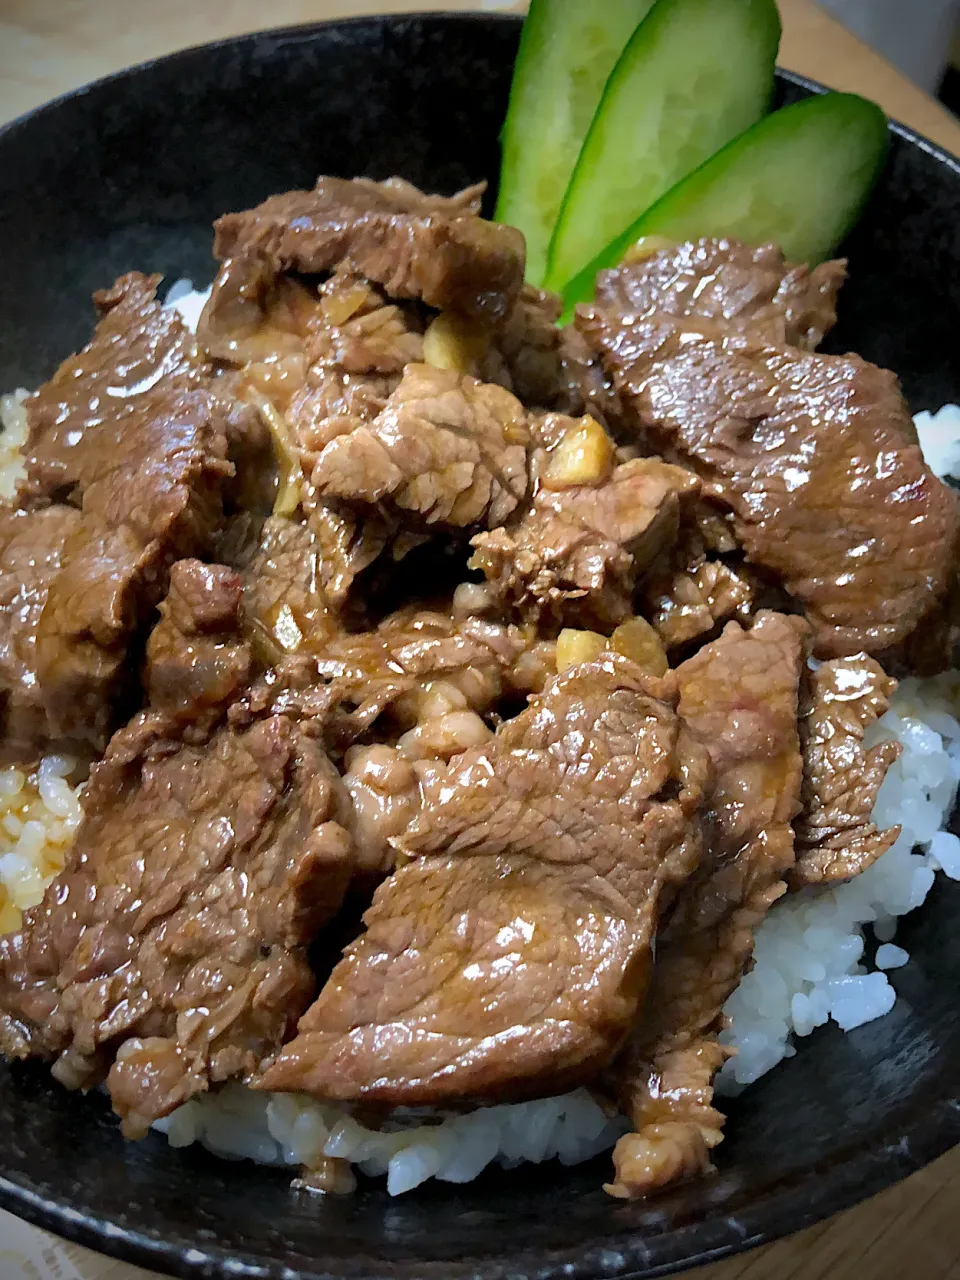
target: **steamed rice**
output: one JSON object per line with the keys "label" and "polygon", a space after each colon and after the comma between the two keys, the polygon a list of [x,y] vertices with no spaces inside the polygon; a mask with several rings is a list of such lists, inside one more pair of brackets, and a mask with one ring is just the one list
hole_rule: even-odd
{"label": "steamed rice", "polygon": [[[872,815],[880,828],[901,824],[901,837],[871,868],[851,882],[832,889],[806,890],[778,903],[756,932],[755,963],[724,1007],[731,1023],[720,1039],[737,1050],[717,1079],[720,1092],[737,1092],[795,1053],[797,1041],[831,1019],[847,1032],[889,1012],[897,999],[886,973],[909,962],[908,952],[893,943],[898,918],[922,905],[938,872],[960,880],[960,839],[944,828],[955,803],[960,771],[960,671],[925,680],[904,680],[869,742],[888,736],[903,743],[902,757],[889,769]],[[623,1117],[608,1115],[586,1089],[520,1104],[483,1107],[464,1114],[396,1112],[377,1130],[368,1129],[339,1105],[290,1094],[260,1094],[235,1083],[188,1102],[156,1126],[176,1148],[199,1142],[219,1156],[274,1165],[314,1167],[323,1156],[341,1158],[368,1175],[386,1175],[389,1194],[400,1194],[431,1178],[467,1183],[494,1161],[506,1167],[556,1158],[569,1166],[608,1149],[629,1126]],[[80,788],[69,783],[73,760],[52,754],[30,776],[15,768],[0,769],[0,933],[17,928],[22,910],[38,902],[47,883],[61,870],[80,815]],[[938,475],[960,476],[960,407],[951,404],[933,415],[921,412],[915,420],[925,455]],[[26,434],[23,390],[0,398],[0,496],[12,498],[22,467],[19,454]],[[179,281],[166,297],[193,330],[207,294],[194,291],[189,281]],[[865,962],[865,925],[880,944],[871,965]]]}

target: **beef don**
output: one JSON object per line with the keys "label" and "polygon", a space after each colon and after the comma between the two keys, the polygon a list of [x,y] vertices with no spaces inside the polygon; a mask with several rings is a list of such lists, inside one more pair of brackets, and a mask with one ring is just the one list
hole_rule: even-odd
{"label": "beef don", "polygon": [[[560,330],[558,299],[523,284],[523,237],[479,216],[480,187],[438,198],[402,182],[320,178],[313,190],[284,193],[216,223],[218,274],[195,339],[156,299],[157,278],[129,274],[101,295],[94,339],[30,400],[25,479],[15,504],[0,508],[0,680],[4,756],[27,763],[52,745],[84,743],[96,755],[69,864],[0,947],[0,1047],[8,1057],[43,1056],[72,1088],[104,1082],[130,1137],[192,1096],[232,1079],[372,1107],[512,1101],[588,1084],[616,1099],[635,1127],[616,1147],[613,1195],[638,1196],[708,1167],[724,1121],[712,1098],[724,1002],[751,961],[754,928],[786,888],[846,878],[869,866],[898,836],[873,825],[872,806],[897,748],[866,736],[896,687],[877,657],[908,654],[914,630],[949,632],[958,501],[925,467],[894,377],[857,359],[815,352],[833,322],[845,265],[791,266],[776,248],[715,239],[649,250],[598,279],[597,302]],[[308,952],[349,890],[370,900],[363,930],[319,984]],[[556,672],[578,642],[598,656]]]}

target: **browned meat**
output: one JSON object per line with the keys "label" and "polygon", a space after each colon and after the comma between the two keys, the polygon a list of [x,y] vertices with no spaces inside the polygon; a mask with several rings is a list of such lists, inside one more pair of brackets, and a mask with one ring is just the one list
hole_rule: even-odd
{"label": "browned meat", "polygon": [[694,567],[668,571],[664,576],[654,575],[643,587],[644,610],[668,651],[679,649],[712,632],[720,622],[731,619],[747,620],[753,604],[755,587],[748,573],[740,566],[705,559]]}
{"label": "browned meat", "polygon": [[[333,436],[364,428],[377,417],[400,381],[405,365],[422,359],[423,341],[418,319],[400,307],[388,304],[382,292],[350,273],[337,273],[320,288],[320,306],[310,322],[305,348],[306,374],[301,386],[291,394],[286,412],[299,462],[306,476],[311,475],[321,451]],[[322,497],[304,482],[301,495],[320,549],[319,569],[322,587],[333,606],[345,601],[355,576],[377,558],[395,532],[394,524],[368,512],[364,518],[339,499]]]}
{"label": "browned meat", "polygon": [[407,366],[399,385],[379,415],[369,423],[329,419],[325,425],[325,438],[310,480],[321,498],[333,498],[365,510],[400,516],[421,528],[456,529],[502,524],[525,498],[529,486],[528,457],[532,439],[526,412],[518,400],[503,388],[446,370],[415,363]]}
{"label": "browned meat", "polygon": [[27,479],[20,497],[33,508],[60,499],[81,511],[81,518],[49,516],[46,527],[63,530],[56,566],[46,553],[45,600],[34,597],[30,626],[37,699],[44,712],[43,733],[104,747],[129,673],[125,665],[129,642],[147,624],[164,593],[169,565],[176,558],[206,551],[222,513],[222,488],[234,469],[227,459],[229,440],[245,431],[243,411],[224,403],[202,384],[210,373],[175,313],[163,311],[153,299],[158,279],[131,274],[95,297],[102,316],[90,343],[28,401]]}
{"label": "browned meat", "polygon": [[569,325],[561,330],[561,351],[562,373],[566,389],[566,397],[571,407],[565,411],[573,414],[587,412],[619,438],[623,433],[620,422],[623,412],[623,407],[612,380],[603,368],[597,353],[593,351],[575,325]]}
{"label": "browned meat", "polygon": [[234,521],[218,544],[218,555],[242,574],[244,587],[244,617],[257,653],[264,665],[273,665],[285,654],[321,650],[329,637],[338,629],[323,588],[322,569],[323,546],[310,521],[271,516],[258,527],[242,520]]}
{"label": "browned meat", "polygon": [[537,492],[530,507],[515,524],[474,536],[471,567],[481,570],[502,599],[535,620],[540,615],[608,627],[631,615],[633,594],[639,572],[653,561],[677,536],[681,506],[697,489],[697,481],[690,473],[655,459],[636,459],[614,467],[601,483],[549,488],[549,476]]}
{"label": "browned meat", "polygon": [[72,507],[58,506],[30,512],[16,511],[0,505],[0,706],[2,710],[2,758],[26,761],[40,754],[50,737],[38,676],[37,625],[51,586],[62,565],[64,547],[82,517]]}
{"label": "browned meat", "polygon": [[803,758],[802,811],[795,823],[798,860],[789,877],[793,887],[852,878],[868,867],[893,844],[900,832],[899,825],[881,832],[870,818],[876,797],[888,769],[901,753],[901,744],[888,739],[869,749],[863,743],[866,729],[885,713],[896,684],[872,658],[861,655],[824,663],[817,671],[807,674],[799,724]]}
{"label": "browned meat", "polygon": [[90,480],[82,494],[82,519],[74,525],[64,546],[60,571],[51,583],[37,626],[36,650],[38,678],[51,735],[85,739],[101,747],[109,734],[130,638],[152,618],[154,608],[164,594],[169,565],[174,559],[206,549],[221,515],[220,488],[228,474],[223,406],[207,391],[170,392],[163,382],[155,392],[144,397],[137,414],[126,413],[112,456],[102,455],[103,473]]}
{"label": "browned meat", "polygon": [[[100,318],[90,344],[62,364],[54,376],[27,400],[29,436],[24,450],[27,474],[20,493],[25,503],[70,498],[79,506],[81,493],[94,481],[102,481],[108,468],[116,468],[121,475],[133,459],[118,456],[117,449],[137,449],[135,420],[142,416],[142,405],[162,377],[164,390],[171,396],[200,385],[208,371],[194,338],[185,329],[175,311],[163,309],[154,298],[161,276],[144,276],[135,271],[119,278],[111,288],[93,295]],[[131,484],[142,478],[132,475]]]}
{"label": "browned meat", "polygon": [[249,646],[242,638],[243,623],[241,613],[244,583],[241,575],[223,565],[207,565],[195,560],[184,560],[172,565],[168,595],[160,607],[161,620],[148,638],[143,681],[151,706],[196,729],[207,717],[235,697],[249,681],[252,666]]}
{"label": "browned meat", "polygon": [[188,743],[169,735],[170,721],[163,713],[144,713],[115,736],[83,795],[83,818],[67,868],[50,886],[41,905],[25,913],[22,929],[0,940],[0,1047],[8,1057],[56,1056],[55,1073],[62,1083],[83,1088],[105,1077],[128,1136],[140,1136],[151,1122],[210,1084],[250,1072],[289,1035],[314,992],[304,947],[339,905],[352,868],[349,802],[317,736],[320,725],[270,704],[270,689],[260,692],[258,716],[238,704],[208,740]]}
{"label": "browned meat", "polygon": [[355,275],[339,272],[320,287],[320,305],[309,326],[306,343],[307,371],[304,390],[291,401],[289,417],[295,428],[297,446],[309,457],[318,453],[326,441],[323,434],[329,419],[355,418],[361,421],[375,417],[396,387],[407,364],[423,360],[423,338],[417,318],[402,307],[389,302],[382,292]]}
{"label": "browned meat", "polygon": [[647,677],[629,661],[610,654],[597,663],[570,669],[484,747],[466,752],[424,779],[424,811],[396,844],[415,859],[380,886],[365,919],[367,931],[350,946],[291,1042],[259,1080],[260,1087],[393,1104],[433,1103],[456,1099],[537,1096],[589,1078],[618,1049],[646,985],[660,892],[688,877],[699,856],[700,834],[696,814],[705,780],[706,755],[681,732],[670,683]]}
{"label": "browned meat", "polygon": [[616,1181],[606,1189],[623,1198],[645,1195],[679,1176],[708,1168],[710,1151],[721,1139],[722,1115],[712,1106],[712,1077],[725,1056],[715,1037],[721,1028],[721,1008],[750,961],[755,926],[785,889],[784,877],[795,861],[792,821],[800,806],[801,761],[797,728],[798,685],[803,661],[802,622],[776,614],[762,612],[750,632],[730,622],[719,639],[706,646],[677,669],[682,721],[712,756],[715,778],[710,804],[712,832],[708,855],[681,893],[666,926],[659,935],[651,990],[632,1042],[614,1073],[620,1098],[637,1131],[619,1140],[614,1155]]}
{"label": "browned meat", "polygon": [[525,262],[524,237],[517,231],[479,218],[480,186],[448,198],[427,195],[397,177],[384,182],[320,177],[313,191],[294,191],[271,197],[253,210],[223,216],[216,222],[215,255],[235,273],[239,269],[253,296],[268,277],[292,271],[315,274],[343,267],[379,285],[394,299],[419,299],[431,306],[492,322],[505,316],[520,293]]}
{"label": "browned meat", "polygon": [[518,628],[471,617],[453,618],[451,614],[407,607],[389,616],[374,630],[335,638],[325,645],[317,663],[320,674],[331,680],[338,699],[355,707],[354,720],[358,727],[367,727],[390,706],[397,730],[413,729],[426,718],[452,711],[486,712],[497,701],[513,671],[531,645],[531,638]]}
{"label": "browned meat", "polygon": [[789,266],[776,244],[753,247],[736,240],[707,238],[660,250],[645,258],[598,275],[596,301],[613,314],[641,317],[655,312],[675,316],[693,316],[715,321],[727,331],[747,332],[774,346],[790,345],[813,351],[836,322],[836,297],[847,274],[845,261],[828,261],[810,271],[806,266]]}
{"label": "browned meat", "polygon": [[525,285],[516,304],[496,331],[480,330],[475,337],[481,352],[475,368],[468,370],[484,381],[497,383],[512,391],[525,405],[575,415],[581,415],[587,407],[581,375],[571,370],[566,335],[572,331],[559,329],[556,323],[561,314],[562,302],[557,295]]}
{"label": "browned meat", "polygon": [[733,509],[736,533],[750,561],[777,576],[804,607],[814,629],[815,652],[822,657],[882,652],[900,644],[945,596],[952,580],[960,531],[960,500],[924,464],[908,410],[894,376],[853,356],[833,357],[762,345],[749,338],[732,340],[705,324],[695,327],[660,316],[622,323],[595,309],[579,313],[580,327],[602,352],[607,368],[653,443],[670,457],[693,467],[705,482],[705,491]]}
{"label": "browned meat", "polygon": [[673,652],[684,649],[695,641],[709,638],[719,623],[733,619],[745,622],[763,597],[772,593],[762,588],[751,571],[737,560],[725,561],[712,557],[738,551],[736,540],[722,513],[702,499],[687,506],[678,539],[644,575],[639,591],[640,611],[651,621],[666,648]]}

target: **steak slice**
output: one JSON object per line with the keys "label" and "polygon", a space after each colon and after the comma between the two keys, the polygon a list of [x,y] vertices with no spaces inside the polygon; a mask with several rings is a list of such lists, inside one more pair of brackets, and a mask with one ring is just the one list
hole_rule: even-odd
{"label": "steak slice", "polygon": [[34,701],[44,712],[32,735],[85,743],[102,751],[133,678],[127,658],[130,643],[153,619],[155,607],[165,594],[169,565],[178,558],[206,552],[222,516],[222,487],[235,471],[227,456],[231,439],[250,435],[244,413],[210,390],[212,374],[175,312],[162,309],[153,298],[159,278],[130,274],[95,297],[102,316],[91,342],[28,401],[27,473],[20,502],[35,511],[54,500],[80,510],[80,517],[48,517],[47,532],[57,525],[63,534],[55,559],[47,552],[44,599],[35,598],[28,626],[36,680]]}
{"label": "steak slice", "polygon": [[530,505],[516,523],[479,534],[472,539],[473,555],[469,566],[482,571],[500,599],[531,620],[547,617],[609,627],[631,616],[633,596],[639,573],[676,540],[682,505],[697,491],[697,480],[688,472],[655,459],[635,459],[614,467],[603,481],[557,489],[541,483]]}
{"label": "steak slice", "polygon": [[801,760],[797,726],[798,687],[803,661],[802,622],[773,613],[761,613],[749,632],[731,621],[722,634],[678,668],[679,716],[712,758],[715,776],[710,807],[712,834],[708,855],[682,890],[665,928],[659,934],[651,990],[631,1043],[613,1071],[617,1092],[637,1131],[620,1139],[614,1153],[616,1179],[606,1190],[624,1199],[645,1195],[679,1178],[709,1168],[709,1150],[720,1142],[723,1117],[713,1106],[712,1077],[726,1056],[716,1037],[722,1028],[722,1006],[741,978],[752,954],[754,928],[786,889],[784,878],[795,862],[792,820],[800,808]]}
{"label": "steak slice", "polygon": [[381,885],[365,918],[367,930],[347,951],[291,1041],[260,1078],[257,1086],[388,1105],[537,1096],[592,1078],[618,1049],[645,989],[661,890],[688,877],[700,853],[700,830],[696,814],[705,782],[706,754],[686,739],[673,708],[673,684],[649,678],[629,661],[609,654],[600,661],[568,670],[482,748],[465,752],[424,780],[424,810],[396,845],[414,859]]}
{"label": "steak slice", "polygon": [[256,655],[264,666],[273,666],[287,654],[322,650],[329,637],[338,631],[337,621],[326,596],[323,581],[324,546],[310,521],[272,515],[259,524],[240,517],[229,525],[217,545],[218,556],[239,571],[243,580],[243,615]]}
{"label": "steak slice", "polygon": [[662,576],[654,575],[643,586],[643,597],[647,605],[643,611],[657,631],[666,649],[676,651],[713,632],[719,623],[731,619],[747,620],[755,598],[755,584],[743,567],[717,560],[704,559],[699,564],[671,571]]}
{"label": "steak slice", "polygon": [[0,706],[2,710],[3,758],[24,762],[40,756],[49,741],[49,729],[38,677],[37,626],[51,586],[62,566],[64,548],[82,516],[72,507],[58,506],[27,512],[0,505]]}
{"label": "steak slice", "polygon": [[[73,525],[62,551],[61,568],[51,583],[36,629],[37,676],[51,736],[85,739],[101,748],[107,739],[125,681],[125,664],[130,640],[149,623],[166,587],[169,565],[176,559],[206,550],[222,517],[221,487],[233,470],[226,460],[226,409],[206,390],[175,391],[161,383],[143,398],[137,414],[126,413],[110,452],[102,450],[100,475],[92,472],[82,495],[81,519]],[[106,425],[98,430],[105,446]]]}
{"label": "steak slice", "polygon": [[828,261],[810,270],[805,266],[789,266],[777,245],[748,246],[737,240],[705,238],[660,250],[647,257],[598,274],[596,302],[613,315],[641,317],[655,312],[678,317],[692,316],[714,321],[727,332],[748,332],[770,344],[814,350],[836,321],[836,296],[846,277],[845,261]]}
{"label": "steak slice", "polygon": [[[307,366],[304,382],[292,395],[285,413],[304,474],[309,478],[325,445],[337,435],[362,430],[377,417],[398,385],[407,364],[422,360],[423,340],[419,319],[407,309],[389,303],[382,292],[355,275],[339,271],[320,288],[320,306],[310,325],[305,347]],[[324,592],[333,607],[344,602],[357,575],[380,555],[396,531],[394,522],[372,514],[361,515],[347,502],[319,495],[310,483],[303,483],[303,503],[320,550],[320,578]]]}
{"label": "steak slice", "polygon": [[319,496],[399,521],[404,520],[417,529],[457,530],[502,524],[528,495],[528,458],[532,438],[526,412],[516,398],[501,387],[423,364],[408,365],[398,386],[374,421],[367,422],[330,418],[325,425],[325,437],[310,478]]}
{"label": "steak slice", "polygon": [[[292,271],[313,274],[344,268],[381,286],[392,299],[421,299],[425,304],[491,323],[505,316],[520,294],[525,263],[524,241],[520,231],[479,218],[479,200],[484,187],[473,187],[451,198],[426,195],[411,184],[395,177],[385,182],[320,177],[312,191],[294,191],[273,196],[252,210],[224,215],[215,224],[215,256],[235,270],[238,260],[251,281]],[[208,305],[216,307],[216,292]]]}
{"label": "steak slice", "polygon": [[206,741],[186,741],[164,713],[144,712],[115,736],[83,795],[83,817],[67,867],[48,888],[41,905],[25,913],[21,930],[0,940],[0,1047],[8,1057],[53,1056],[56,1078],[71,1087],[88,1087],[104,1077],[127,1136],[141,1136],[152,1122],[210,1084],[251,1073],[291,1032],[315,990],[305,946],[338,908],[352,869],[349,800],[319,738],[321,722],[297,715],[278,688],[260,690],[255,712],[240,702]]}
{"label": "steak slice", "polygon": [[410,729],[433,711],[439,694],[452,703],[450,707],[486,713],[499,699],[515,665],[531,647],[531,639],[520,628],[475,617],[454,618],[450,613],[413,607],[403,608],[385,618],[374,630],[333,637],[316,659],[319,672],[333,684],[337,699],[355,708],[354,721],[358,728],[367,728],[390,706],[398,732]]}
{"label": "steak slice", "polygon": [[68,498],[79,507],[81,493],[109,467],[125,465],[115,454],[138,430],[133,420],[141,417],[142,401],[161,383],[170,395],[200,386],[209,375],[209,366],[175,310],[163,308],[154,298],[161,276],[133,272],[118,278],[110,288],[93,294],[100,318],[90,344],[63,362],[53,377],[26,401],[29,431],[24,453],[27,474],[19,492],[24,505]]}
{"label": "steak slice", "polygon": [[960,500],[925,465],[908,410],[894,376],[854,356],[834,357],[763,345],[750,338],[730,338],[704,323],[698,327],[663,316],[618,321],[595,309],[579,312],[580,327],[595,344],[650,443],[673,460],[692,467],[704,481],[705,492],[733,510],[736,534],[750,562],[775,575],[803,606],[813,626],[815,653],[822,658],[884,652],[898,646],[927,615],[934,615],[952,585],[960,529]]}
{"label": "steak slice", "polygon": [[144,682],[150,705],[190,727],[193,734],[206,718],[237,696],[250,680],[252,663],[250,647],[242,638],[243,579],[237,572],[223,565],[208,565],[196,560],[182,560],[171,566],[169,592],[160,607],[160,620],[147,641]]}
{"label": "steak slice", "polygon": [[825,663],[806,677],[800,717],[800,736],[803,754],[802,810],[795,822],[797,859],[789,877],[792,887],[849,879],[862,872],[894,843],[901,831],[899,826],[879,831],[871,817],[881,783],[903,747],[890,739],[867,749],[864,739],[866,730],[886,711],[897,683],[874,660],[863,654]]}

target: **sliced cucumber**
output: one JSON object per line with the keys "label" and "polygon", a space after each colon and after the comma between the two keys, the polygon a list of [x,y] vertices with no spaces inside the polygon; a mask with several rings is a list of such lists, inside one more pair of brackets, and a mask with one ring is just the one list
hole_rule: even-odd
{"label": "sliced cucumber", "polygon": [[607,80],[626,43],[653,4],[651,0],[532,0],[522,33],[502,137],[502,161],[496,219],[520,228],[527,240],[527,280],[542,285],[550,239],[573,168]]}
{"label": "sliced cucumber", "polygon": [[883,166],[888,144],[886,116],[874,103],[852,94],[830,93],[807,99],[769,115],[724,148],[667,193],[609,245],[563,292],[567,307],[592,298],[597,271],[619,264],[627,250],[641,237],[655,236],[678,242],[708,236],[731,236],[752,244],[777,242],[790,262],[814,264],[829,256],[854,224]]}
{"label": "sliced cucumber", "polygon": [[771,98],[780,26],[775,0],[657,0],[624,50],[608,81],[566,193],[548,255],[546,285],[559,291],[615,237],[676,182],[764,114]]}

